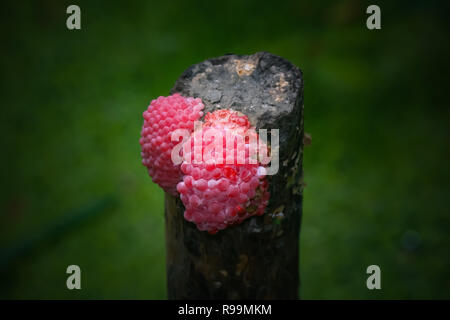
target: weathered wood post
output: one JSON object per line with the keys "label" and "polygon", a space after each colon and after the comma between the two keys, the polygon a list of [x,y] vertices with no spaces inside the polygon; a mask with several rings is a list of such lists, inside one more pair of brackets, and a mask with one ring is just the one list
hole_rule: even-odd
{"label": "weathered wood post", "polygon": [[303,108],[303,83],[301,71],[288,61],[266,52],[260,52],[249,56],[228,55],[204,61],[187,69],[176,82],[170,93],[179,93],[185,96],[200,97],[205,105],[205,113],[227,107],[244,113],[258,129],[279,129],[279,170],[276,175],[268,176],[271,196],[265,215],[252,217],[239,225],[228,228],[213,235],[198,230],[196,226],[183,218],[184,208],[181,199],[165,194],[168,299],[298,299],[299,271],[298,256],[300,223],[302,211]]}

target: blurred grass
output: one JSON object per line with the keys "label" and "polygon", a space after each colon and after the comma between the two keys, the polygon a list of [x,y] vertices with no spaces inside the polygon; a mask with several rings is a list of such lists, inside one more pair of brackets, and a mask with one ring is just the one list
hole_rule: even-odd
{"label": "blurred grass", "polygon": [[[138,140],[144,110],[152,98],[168,93],[176,78],[189,66],[202,60],[227,53],[250,54],[259,51],[268,51],[288,59],[303,70],[305,79],[305,130],[313,135],[313,144],[305,150],[304,166],[306,183],[301,238],[301,297],[310,299],[393,298],[450,298],[450,250],[448,197],[450,190],[448,106],[447,94],[449,67],[448,21],[444,2],[404,1],[379,1],[382,12],[382,30],[370,31],[365,28],[365,9],[370,2],[349,1],[283,2],[264,4],[258,1],[196,2],[98,2],[78,1],[82,14],[82,30],[69,32],[65,26],[67,1],[2,2],[2,116],[0,120],[1,163],[0,224],[0,247],[3,251],[60,220],[63,213],[110,194],[116,194],[120,203],[111,212],[20,261],[13,270],[1,275],[0,298],[131,298],[162,299],[166,298],[163,192],[152,183],[141,164]],[[365,288],[366,269],[369,264],[379,264],[382,271],[382,291],[370,291]],[[66,269],[69,264],[78,264],[82,271],[82,291],[70,291],[65,288]]]}

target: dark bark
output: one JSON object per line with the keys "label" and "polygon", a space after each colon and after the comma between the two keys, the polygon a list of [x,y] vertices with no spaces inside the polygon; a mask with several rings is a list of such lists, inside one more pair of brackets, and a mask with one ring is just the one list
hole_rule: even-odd
{"label": "dark bark", "polygon": [[247,56],[228,55],[204,61],[187,69],[176,82],[170,93],[178,92],[183,95],[203,98],[206,112],[226,108],[230,108],[246,114],[257,129],[279,129],[280,148],[279,155],[279,173],[268,177],[271,197],[264,216],[250,218],[239,225],[228,228],[213,235],[198,230],[194,224],[186,221],[183,216],[184,208],[180,199],[166,194],[165,207],[166,227],[168,295],[169,299],[294,299],[298,298],[299,272],[298,261],[300,224],[302,208],[303,108],[303,83],[301,71],[289,62],[272,54],[262,52]]}

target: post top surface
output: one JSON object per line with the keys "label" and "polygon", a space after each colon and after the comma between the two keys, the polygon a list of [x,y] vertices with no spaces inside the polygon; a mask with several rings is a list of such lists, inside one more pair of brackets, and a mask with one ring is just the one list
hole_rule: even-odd
{"label": "post top surface", "polygon": [[303,87],[302,74],[298,68],[288,61],[280,57],[267,52],[259,52],[252,55],[237,55],[231,54],[206,60],[190,67],[179,77],[170,93],[179,93],[185,96],[200,97],[205,105],[205,111],[210,112],[220,109],[228,108],[242,112],[248,116],[252,124],[260,128],[271,128],[277,120],[293,112],[296,105],[296,100]]}

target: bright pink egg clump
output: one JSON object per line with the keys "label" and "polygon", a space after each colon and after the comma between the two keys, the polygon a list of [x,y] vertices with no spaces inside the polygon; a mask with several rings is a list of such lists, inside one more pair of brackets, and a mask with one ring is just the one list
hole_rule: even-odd
{"label": "bright pink egg clump", "polygon": [[183,146],[183,153],[184,159],[181,169],[184,176],[182,181],[178,183],[177,189],[186,208],[184,215],[185,219],[196,224],[199,230],[203,230],[214,233],[229,226],[237,224],[254,215],[262,215],[268,203],[269,195],[265,167],[258,161],[258,144],[262,144],[254,128],[250,126],[248,118],[244,115],[232,110],[225,109],[206,114],[205,122],[201,128],[193,132],[190,139]]}
{"label": "bright pink egg clump", "polygon": [[179,94],[174,94],[167,97],[160,97],[150,103],[147,110],[143,113],[144,123],[142,128],[140,141],[141,149],[142,163],[148,168],[148,172],[154,182],[161,186],[165,191],[173,195],[177,195],[176,188],[177,184],[182,180],[182,173],[180,169],[180,164],[175,164],[172,160],[172,148],[180,142],[172,141],[171,136],[174,131],[178,129],[185,129],[192,133],[194,126],[194,122],[203,116],[202,110],[204,106],[200,98],[184,97]]}

